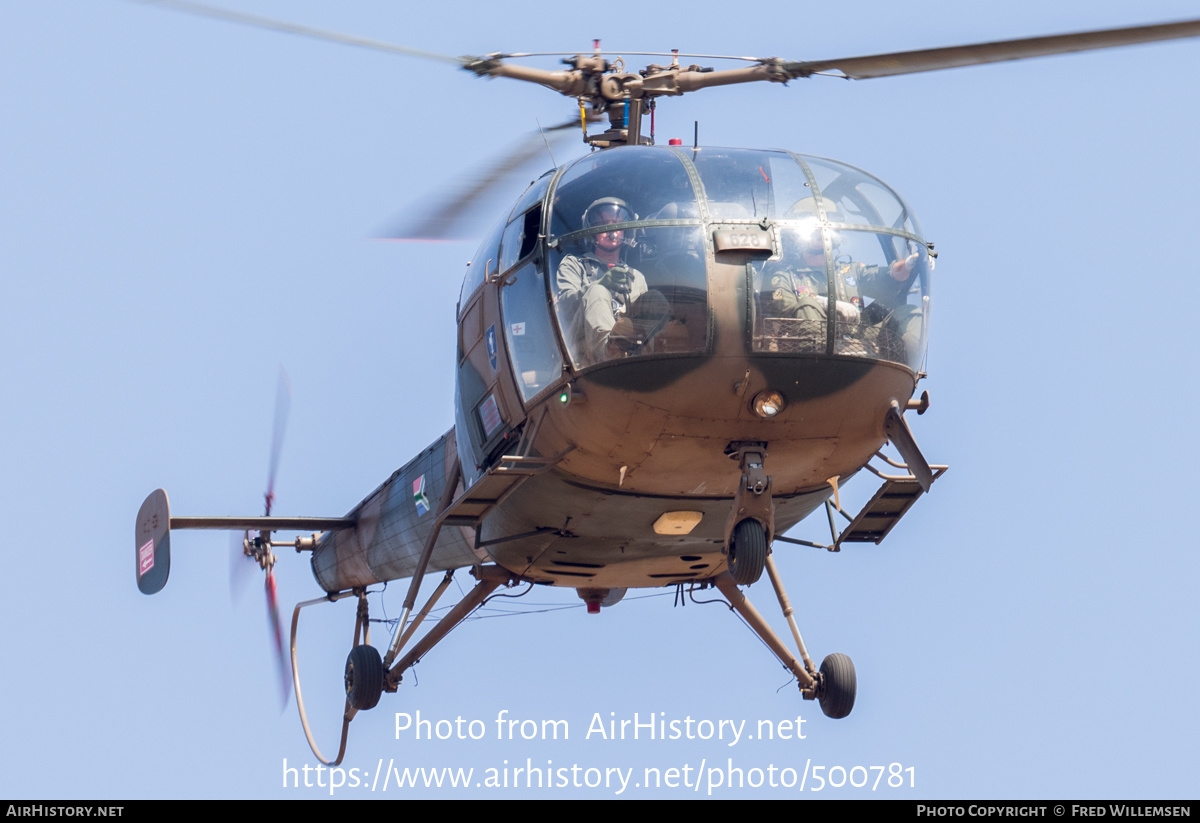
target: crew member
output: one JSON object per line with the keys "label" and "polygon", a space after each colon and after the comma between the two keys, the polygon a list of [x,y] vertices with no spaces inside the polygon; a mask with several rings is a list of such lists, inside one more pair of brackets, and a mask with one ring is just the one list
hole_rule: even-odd
{"label": "crew member", "polygon": [[[643,274],[623,261],[627,246],[623,229],[597,233],[587,239],[588,250],[582,255],[566,255],[557,270],[558,312],[566,335],[574,353],[586,363],[595,363],[614,357],[646,351],[670,313],[665,299],[658,291],[650,292]],[[637,218],[622,199],[607,196],[593,202],[583,214],[583,228],[631,222]]]}

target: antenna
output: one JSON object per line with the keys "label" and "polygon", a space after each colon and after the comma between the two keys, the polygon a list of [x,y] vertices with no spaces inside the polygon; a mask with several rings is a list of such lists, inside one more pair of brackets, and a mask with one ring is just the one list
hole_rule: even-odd
{"label": "antenna", "polygon": [[540,133],[542,137],[553,166],[556,170],[558,167],[554,157],[544,130],[540,123],[540,119],[535,117],[535,123],[536,121]]}

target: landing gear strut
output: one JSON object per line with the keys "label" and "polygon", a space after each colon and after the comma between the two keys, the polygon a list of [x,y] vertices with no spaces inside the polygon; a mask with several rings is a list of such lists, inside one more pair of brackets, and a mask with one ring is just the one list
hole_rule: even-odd
{"label": "landing gear strut", "polygon": [[[377,705],[383,691],[395,692],[403,674],[486,599],[495,589],[512,581],[512,574],[496,566],[483,566],[472,573],[480,580],[468,594],[400,659],[396,660],[399,650],[417,629],[450,584],[453,572],[449,572],[413,621],[403,632],[399,631],[385,658],[370,644],[368,608],[365,589],[355,589],[300,603],[294,609],[291,627],[292,672],[298,707],[306,737],[313,752],[324,765],[339,766],[345,754],[349,724],[359,711],[372,709]],[[331,602],[355,595],[359,600],[354,635],[354,643],[347,659],[345,671],[346,701],[338,753],[334,759],[327,759],[320,751],[310,731],[301,689],[297,649],[298,620],[302,609],[320,603]]]}
{"label": "landing gear strut", "polygon": [[748,586],[758,581],[765,567],[772,535],[774,509],[771,489],[772,479],[765,474],[764,465],[767,443],[754,441],[738,441],[729,443],[724,452],[731,458],[738,460],[741,476],[726,524],[726,554],[728,571],[738,585]]}
{"label": "landing gear strut", "polygon": [[856,677],[853,664],[848,656],[838,653],[827,656],[818,671],[809,656],[793,616],[793,611],[772,558],[767,555],[764,565],[790,628],[800,656],[798,660],[753,606],[739,588],[732,572],[719,575],[712,581],[729,601],[731,608],[738,612],[752,629],[796,678],[802,695],[807,700],[818,700],[824,714],[837,720],[849,715],[854,706],[856,694]]}

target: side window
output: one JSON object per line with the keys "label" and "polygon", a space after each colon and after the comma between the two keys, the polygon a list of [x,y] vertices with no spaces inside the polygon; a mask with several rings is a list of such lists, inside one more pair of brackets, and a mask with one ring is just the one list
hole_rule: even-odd
{"label": "side window", "polygon": [[514,375],[523,398],[527,401],[547,388],[562,376],[563,366],[562,358],[551,323],[543,271],[530,261],[506,276],[502,296],[506,341],[512,361]]}
{"label": "side window", "polygon": [[496,273],[499,269],[499,261],[498,256],[501,237],[501,233],[504,227],[503,222],[498,222],[488,233],[469,264],[460,294],[459,307],[460,312],[464,310],[466,302],[482,285],[490,274]]}
{"label": "side window", "polygon": [[504,231],[500,252],[500,271],[505,272],[520,261],[528,257],[536,249],[541,218],[541,209],[540,205],[514,218],[508,225]]}

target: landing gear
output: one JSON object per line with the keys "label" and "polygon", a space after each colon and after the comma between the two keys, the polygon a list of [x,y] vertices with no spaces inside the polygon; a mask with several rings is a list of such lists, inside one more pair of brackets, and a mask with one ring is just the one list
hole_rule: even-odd
{"label": "landing gear", "polygon": [[854,706],[856,694],[856,673],[851,659],[845,654],[835,653],[829,655],[823,660],[818,677],[818,700],[824,714],[830,718],[839,719],[849,715]]}
{"label": "landing gear", "polygon": [[[737,612],[790,672],[795,676],[802,696],[806,700],[818,700],[824,714],[830,718],[839,719],[848,716],[853,709],[856,693],[856,677],[854,667],[849,657],[843,654],[831,654],[824,659],[819,672],[809,656],[795,621],[792,607],[784,589],[772,557],[765,556],[765,570],[771,582],[799,653],[799,660],[789,649],[748,600],[735,579],[733,558],[735,554],[731,551],[730,570],[715,577],[712,582],[728,600],[731,608]],[[750,523],[761,531],[757,521],[744,521],[738,524],[738,530]]]}
{"label": "landing gear", "polygon": [[767,541],[766,534],[761,524],[756,519],[744,519],[735,526],[729,547],[727,561],[729,572],[738,585],[747,586],[757,582],[764,570],[767,556]]}
{"label": "landing gear", "polygon": [[368,644],[362,644],[353,647],[346,661],[345,682],[347,701],[350,707],[356,710],[368,710],[377,706],[383,690],[384,676],[382,659],[376,648]]}
{"label": "landing gear", "polygon": [[[328,766],[340,765],[345,754],[350,723],[359,711],[372,709],[379,703],[382,691],[395,692],[404,672],[419,660],[488,597],[498,587],[510,583],[513,575],[497,566],[484,566],[472,572],[480,581],[460,602],[417,642],[403,658],[395,662],[396,652],[416,630],[451,583],[453,572],[448,572],[431,597],[405,631],[398,630],[385,658],[370,642],[367,592],[364,587],[330,594],[297,604],[293,612],[291,627],[291,661],[298,708],[306,738],[314,754],[321,763]],[[298,623],[301,610],[322,603],[333,602],[351,596],[359,598],[352,647],[346,661],[345,672],[346,707],[342,718],[340,742],[336,757],[329,759],[322,754],[311,732],[301,691],[297,644]]]}
{"label": "landing gear", "polygon": [[764,465],[767,443],[754,441],[735,441],[726,445],[725,454],[738,461],[741,475],[725,527],[727,565],[729,573],[739,586],[748,586],[759,580],[765,568],[770,540],[774,529],[774,508],[771,489],[772,479],[764,473]]}

